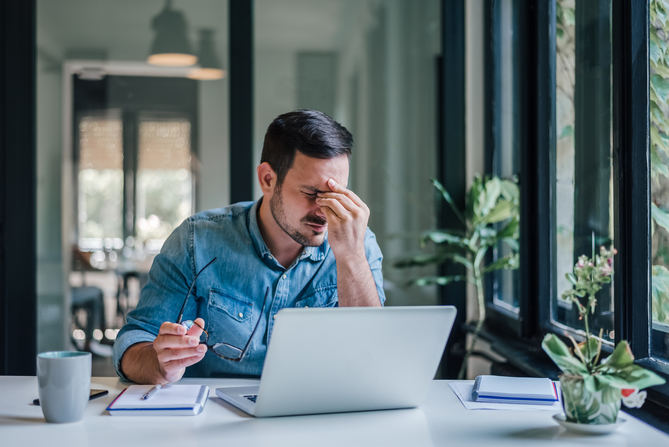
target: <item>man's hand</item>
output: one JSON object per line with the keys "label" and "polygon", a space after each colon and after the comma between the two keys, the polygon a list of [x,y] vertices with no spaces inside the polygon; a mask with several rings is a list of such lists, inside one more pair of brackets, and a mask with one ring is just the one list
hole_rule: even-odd
{"label": "man's hand", "polygon": [[185,368],[198,362],[203,358],[207,351],[207,346],[199,344],[200,335],[203,331],[204,321],[201,317],[194,321],[194,325],[187,331],[185,327],[180,324],[175,323],[165,322],[161,325],[158,335],[154,341],[153,345],[158,363],[158,367],[165,383],[170,383],[179,380],[185,372]]}
{"label": "man's hand", "polygon": [[349,258],[358,260],[365,259],[364,240],[370,212],[367,206],[355,193],[336,183],[333,179],[329,179],[327,183],[331,191],[318,194],[317,202],[325,214],[328,222],[328,241],[338,262]]}

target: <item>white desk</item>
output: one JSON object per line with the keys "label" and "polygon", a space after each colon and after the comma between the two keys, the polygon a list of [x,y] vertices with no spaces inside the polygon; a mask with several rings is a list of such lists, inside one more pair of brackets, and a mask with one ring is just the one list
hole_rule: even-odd
{"label": "white desk", "polygon": [[183,382],[207,383],[211,389],[210,400],[200,416],[143,416],[108,416],[104,409],[124,386],[115,378],[93,378],[92,387],[109,389],[110,395],[90,402],[82,422],[67,424],[46,424],[39,407],[31,404],[37,393],[36,377],[0,376],[0,446],[111,446],[115,447],[144,446],[212,447],[217,446],[399,446],[538,446],[549,445],[554,447],[584,445],[621,446],[637,445],[641,442],[649,446],[669,446],[669,436],[626,414],[627,422],[612,434],[599,437],[576,436],[563,430],[552,419],[551,411],[521,412],[464,409],[445,381],[435,381],[431,386],[428,399],[420,409],[256,419],[239,412],[216,397],[214,390],[217,386],[248,383],[237,379],[187,379]]}

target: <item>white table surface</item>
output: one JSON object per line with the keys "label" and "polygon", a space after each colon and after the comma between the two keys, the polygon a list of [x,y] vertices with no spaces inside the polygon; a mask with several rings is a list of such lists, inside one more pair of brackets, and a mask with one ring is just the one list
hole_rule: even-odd
{"label": "white table surface", "polygon": [[185,379],[182,383],[203,383],[211,386],[210,398],[203,413],[197,416],[109,416],[104,409],[125,385],[114,378],[93,378],[91,387],[109,389],[109,395],[89,402],[84,418],[81,422],[65,424],[49,424],[45,422],[40,407],[31,404],[37,393],[36,377],[0,376],[0,446],[116,446],[172,446],[185,447],[206,446],[354,446],[472,446],[483,445],[506,446],[575,446],[579,445],[635,446],[641,443],[648,446],[669,446],[669,436],[627,414],[622,415],[627,421],[613,433],[602,436],[580,436],[565,431],[554,422],[550,411],[533,412],[482,410],[465,410],[445,381],[433,381],[426,402],[417,409],[255,419],[238,411],[216,397],[214,389],[220,386],[249,384],[243,379]]}

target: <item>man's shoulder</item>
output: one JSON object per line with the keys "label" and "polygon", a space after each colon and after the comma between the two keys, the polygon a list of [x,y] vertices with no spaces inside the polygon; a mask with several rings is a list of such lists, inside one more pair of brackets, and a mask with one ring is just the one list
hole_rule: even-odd
{"label": "man's shoulder", "polygon": [[239,202],[225,207],[206,210],[196,213],[188,219],[194,224],[210,222],[216,222],[228,220],[234,220],[240,218],[240,217],[245,218],[249,210],[254,204],[256,202],[251,201],[247,202]]}

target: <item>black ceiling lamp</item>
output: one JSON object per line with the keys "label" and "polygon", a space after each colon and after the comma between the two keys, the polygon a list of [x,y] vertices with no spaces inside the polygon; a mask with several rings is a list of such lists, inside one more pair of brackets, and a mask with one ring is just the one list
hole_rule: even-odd
{"label": "black ceiling lamp", "polygon": [[187,35],[187,23],[184,14],[180,11],[172,9],[172,0],[166,0],[164,9],[151,20],[151,28],[155,31],[155,36],[151,47],[151,51],[147,61],[149,64],[163,66],[190,66],[197,63],[197,57],[192,51]]}
{"label": "black ceiling lamp", "polygon": [[225,76],[225,72],[222,68],[220,61],[216,52],[214,37],[215,30],[208,28],[201,28],[199,32],[198,67],[193,68],[188,75],[188,78],[200,80],[214,80],[221,79]]}

